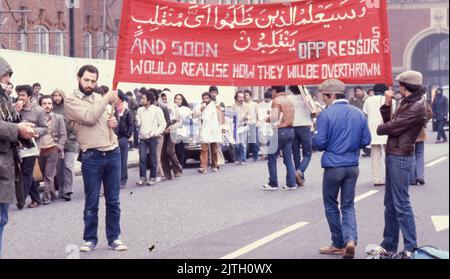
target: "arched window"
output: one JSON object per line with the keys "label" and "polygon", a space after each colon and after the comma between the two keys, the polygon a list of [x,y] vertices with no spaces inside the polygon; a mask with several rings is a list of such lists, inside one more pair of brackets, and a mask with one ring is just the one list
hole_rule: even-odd
{"label": "arched window", "polygon": [[422,72],[424,76],[424,85],[429,87],[432,86],[440,86],[449,84],[449,34],[434,34],[425,38],[418,43],[414,51],[412,63],[412,69]]}
{"label": "arched window", "polygon": [[55,34],[56,34],[55,39],[55,54],[58,55],[63,56],[64,54],[64,44],[65,40],[64,39],[64,35],[65,35],[63,31],[59,30],[57,30]]}
{"label": "arched window", "polygon": [[39,53],[48,54],[49,54],[49,31],[45,26],[39,25],[40,26],[36,26],[33,30],[35,33],[35,52]]}
{"label": "arched window", "polygon": [[92,58],[92,34],[88,32],[85,32],[83,36],[83,41],[84,53],[84,57],[87,58]]}

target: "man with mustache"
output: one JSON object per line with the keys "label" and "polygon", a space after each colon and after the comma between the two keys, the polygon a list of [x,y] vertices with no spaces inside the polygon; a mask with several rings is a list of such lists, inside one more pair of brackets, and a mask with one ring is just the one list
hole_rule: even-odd
{"label": "man with mustache", "polygon": [[119,238],[121,232],[120,227],[120,203],[119,198],[120,188],[121,156],[117,138],[113,130],[118,125],[114,115],[113,109],[118,101],[118,96],[117,92],[110,91],[102,96],[94,93],[99,75],[98,69],[91,65],[85,65],[78,71],[78,89],[66,97],[64,110],[68,123],[73,129],[82,152],[81,160],[83,164],[81,168],[84,184],[85,197],[84,220],[85,227],[83,239],[84,243],[80,248],[80,252],[90,252],[96,247],[98,240],[97,232],[98,228],[98,217],[100,190],[103,182],[104,195],[106,202],[106,234],[109,247],[116,251],[124,251],[128,249]]}

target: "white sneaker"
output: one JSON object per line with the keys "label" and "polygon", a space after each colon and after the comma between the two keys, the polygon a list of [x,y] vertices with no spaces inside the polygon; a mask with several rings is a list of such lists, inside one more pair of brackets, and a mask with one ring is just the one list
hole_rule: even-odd
{"label": "white sneaker", "polygon": [[139,179],[136,183],[137,186],[144,186],[146,183],[147,182],[146,179],[141,179],[143,178]]}
{"label": "white sneaker", "polygon": [[167,179],[164,177],[157,177],[156,179],[156,183],[157,181],[158,183],[163,181]]}
{"label": "white sneaker", "polygon": [[120,240],[116,240],[114,241],[110,244],[109,245],[110,249],[117,251],[127,251],[128,249],[128,247]]}
{"label": "white sneaker", "polygon": [[279,188],[280,187],[276,187],[269,185],[271,184],[266,183],[268,184],[264,184],[262,187],[262,189],[272,191],[278,190]]}
{"label": "white sneaker", "polygon": [[299,187],[295,186],[288,186],[286,185],[281,188],[284,190],[295,190]]}
{"label": "white sneaker", "polygon": [[94,250],[96,246],[93,242],[87,241],[88,242],[84,242],[84,243],[80,248],[80,252],[90,252]]}

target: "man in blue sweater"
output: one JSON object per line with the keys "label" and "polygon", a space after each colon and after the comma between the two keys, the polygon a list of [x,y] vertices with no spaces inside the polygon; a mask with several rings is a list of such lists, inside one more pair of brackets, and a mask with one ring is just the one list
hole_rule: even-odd
{"label": "man in blue sweater", "polygon": [[[323,152],[321,163],[324,169],[323,180],[323,194],[325,213],[332,236],[332,245],[320,249],[321,254],[343,255],[344,258],[353,258],[357,241],[357,228],[354,204],[356,182],[359,175],[359,161],[360,149],[370,144],[371,136],[366,117],[359,109],[352,106],[345,98],[345,86],[341,81],[334,79],[324,81],[318,88],[328,108],[321,113],[317,121],[318,132],[313,139],[313,146],[318,150]],[[339,193],[341,198],[339,211],[337,198]]]}

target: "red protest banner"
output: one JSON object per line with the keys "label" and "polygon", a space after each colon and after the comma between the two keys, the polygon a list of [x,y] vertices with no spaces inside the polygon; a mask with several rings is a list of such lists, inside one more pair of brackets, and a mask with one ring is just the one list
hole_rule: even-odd
{"label": "red protest banner", "polygon": [[234,85],[317,84],[326,79],[337,78],[346,83],[368,84],[381,83],[392,84],[392,75],[386,1],[378,0],[313,0],[282,3],[247,5],[203,5],[180,3],[158,0],[124,0],[123,7],[114,81],[115,85],[120,82],[144,83],[149,84]]}

